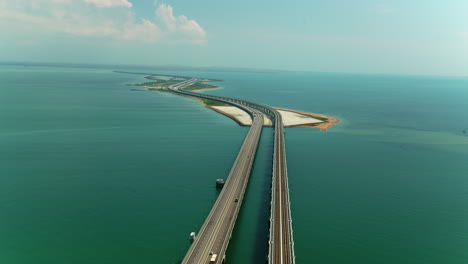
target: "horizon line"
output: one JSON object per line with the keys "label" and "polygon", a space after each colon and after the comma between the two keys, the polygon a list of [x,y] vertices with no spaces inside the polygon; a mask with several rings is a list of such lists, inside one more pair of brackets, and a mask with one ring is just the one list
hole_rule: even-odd
{"label": "horizon line", "polygon": [[[272,69],[244,67],[220,66],[195,66],[172,64],[160,65],[138,64],[112,63],[90,63],[68,62],[45,62],[23,61],[0,61],[0,65],[29,66],[45,66],[75,68],[103,68],[116,69],[113,67],[129,67],[152,68],[156,70],[167,71],[192,71],[199,72],[203,71],[222,72],[267,73],[313,73],[336,74],[351,74],[374,75],[403,76],[414,76],[441,77],[464,78],[468,78],[468,75],[453,75],[431,74],[415,74],[403,73],[355,72],[325,71],[299,70]],[[157,69],[159,68],[167,68],[165,69]]]}

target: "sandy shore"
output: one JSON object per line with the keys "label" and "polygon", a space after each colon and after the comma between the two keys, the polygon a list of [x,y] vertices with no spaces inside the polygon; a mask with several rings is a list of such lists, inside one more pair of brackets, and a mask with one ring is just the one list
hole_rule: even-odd
{"label": "sandy shore", "polygon": [[298,113],[293,111],[275,109],[280,113],[281,117],[282,115],[283,125],[286,127],[300,126],[313,125],[321,123],[325,122],[324,121],[310,116],[311,115],[306,115]]}
{"label": "sandy shore", "polygon": [[[319,114],[304,112],[288,109],[278,108],[274,108],[279,111],[282,116],[285,127],[298,127],[317,128],[324,132],[326,131],[340,121],[340,119],[333,117]],[[249,114],[242,110],[236,107],[232,106],[212,106],[206,105],[200,98],[190,97],[198,100],[204,106],[213,110],[230,118],[242,126],[249,126],[252,124],[252,120]],[[271,126],[272,124],[271,120],[264,115],[264,126]],[[319,117],[329,119],[326,121],[320,120],[313,117]]]}
{"label": "sandy shore", "polygon": [[218,86],[218,87],[207,88],[192,90],[188,90],[186,91],[197,92],[201,91],[210,90],[220,89],[222,88]]}
{"label": "sandy shore", "polygon": [[[168,89],[160,87],[161,86],[141,86],[144,88],[148,90],[168,90]],[[192,92],[196,92],[208,90],[213,90],[220,89],[222,88],[218,86],[218,87],[207,88],[192,90],[186,90]]]}
{"label": "sandy shore", "polygon": [[[304,112],[289,109],[279,108],[275,108],[281,114],[283,121],[285,127],[302,127],[317,128],[322,131],[326,131],[340,121],[340,119],[333,117],[320,114]],[[252,120],[249,114],[239,108],[232,106],[212,106],[205,104],[201,98],[187,96],[196,99],[204,106],[211,109],[232,119],[240,125],[244,126],[248,126],[252,124]],[[188,91],[194,92],[219,89],[222,87],[213,87],[211,88],[207,88],[192,90]],[[169,90],[153,86],[142,86],[148,90]],[[272,124],[271,120],[264,115],[264,126],[271,126]],[[316,117],[328,119],[326,121],[319,119]]]}
{"label": "sandy shore", "polygon": [[[291,110],[287,109],[280,109],[277,111],[281,114],[283,121],[285,127],[303,127],[318,128],[325,131],[339,121],[339,119],[322,115]],[[243,126],[248,126],[252,124],[251,117],[244,111],[236,107],[232,106],[206,106],[217,112],[227,116],[234,120],[238,123]],[[272,124],[271,120],[265,116],[264,126],[271,126]],[[324,121],[313,117],[318,117],[327,118],[333,122]]]}
{"label": "sandy shore", "polygon": [[[207,106],[207,105],[203,103],[205,106],[217,112],[230,118],[242,126],[248,126],[252,124],[252,120],[250,116],[249,115],[237,114],[227,111],[223,110],[222,107],[223,106]],[[243,112],[244,111],[238,108],[234,107],[232,108],[235,108],[239,111]]]}
{"label": "sandy shore", "polygon": [[327,118],[328,120],[327,122],[317,123],[319,124],[305,125],[300,125],[303,127],[319,128],[322,131],[327,131],[327,130],[341,121],[340,119],[333,117],[320,114],[311,113],[298,111],[288,109],[276,108],[274,109],[288,111],[293,112],[307,116],[309,116],[314,117],[314,116],[318,117]]}
{"label": "sandy shore", "polygon": [[[243,126],[248,126],[252,124],[252,119],[250,115],[248,113],[241,109],[233,106],[206,106],[217,112],[227,116],[231,118],[238,123]],[[264,126],[272,126],[272,122],[271,121],[267,116],[263,115],[264,117]]]}

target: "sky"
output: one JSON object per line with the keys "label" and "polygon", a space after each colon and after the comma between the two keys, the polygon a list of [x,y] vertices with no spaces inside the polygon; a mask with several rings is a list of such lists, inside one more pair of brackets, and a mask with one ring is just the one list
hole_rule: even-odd
{"label": "sky", "polygon": [[177,65],[200,67],[234,67],[299,71],[376,73],[468,76],[468,0],[319,0],[164,0],[0,0],[0,62],[54,62],[100,64]]}

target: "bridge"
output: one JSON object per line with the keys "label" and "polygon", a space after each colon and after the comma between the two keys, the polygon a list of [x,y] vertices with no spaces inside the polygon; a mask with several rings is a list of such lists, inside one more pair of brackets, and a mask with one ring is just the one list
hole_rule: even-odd
{"label": "bridge", "polygon": [[271,206],[269,248],[268,263],[273,264],[291,264],[295,263],[294,247],[292,225],[290,206],[288,181],[287,174],[287,170],[283,124],[281,116],[275,109],[275,131],[274,148],[273,171],[272,187]]}
{"label": "bridge", "polygon": [[225,254],[243,198],[250,174],[263,125],[263,114],[270,118],[274,124],[274,144],[270,228],[268,263],[273,264],[294,264],[295,260],[288,185],[283,123],[280,113],[271,107],[243,100],[192,92],[182,89],[198,81],[198,79],[194,78],[170,86],[169,90],[182,95],[213,100],[237,107],[247,112],[252,118],[252,125],[247,135],[231,170],[223,189],[190,248],[182,262],[184,264],[224,263]]}

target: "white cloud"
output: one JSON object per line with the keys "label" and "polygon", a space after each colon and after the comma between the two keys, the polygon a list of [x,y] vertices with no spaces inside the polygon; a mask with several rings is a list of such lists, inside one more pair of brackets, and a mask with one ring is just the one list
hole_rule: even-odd
{"label": "white cloud", "polygon": [[[9,5],[7,1],[0,0],[0,14],[0,31],[9,42],[31,40],[39,35],[48,35],[48,39],[53,39],[54,35],[61,34],[90,38],[111,38],[117,40],[134,41],[154,43],[163,42],[172,43],[176,42],[195,43],[199,44],[205,42],[206,32],[195,20],[191,20],[184,16],[174,16],[172,6],[162,4],[158,7],[154,21],[140,18],[136,18],[136,14],[130,9],[107,9],[99,11],[96,3],[100,2],[99,7],[107,7],[109,3],[127,2],[131,5],[127,0],[82,0],[78,1],[68,0],[34,0],[34,8],[29,8],[31,2],[24,0],[18,0],[19,5]],[[93,5],[87,5],[82,1],[93,2]],[[62,5],[68,1],[72,1],[72,4]]]}
{"label": "white cloud", "polygon": [[174,16],[173,9],[170,5],[162,4],[156,9],[156,16],[157,18],[165,28],[170,36],[174,41],[179,41],[188,39],[194,42],[199,43],[206,41],[206,31],[194,20],[189,19],[183,15],[178,16]]}
{"label": "white cloud", "polygon": [[[8,19],[16,26],[26,31],[25,27],[29,27],[37,31],[52,33],[64,33],[72,35],[89,36],[110,36],[118,34],[118,30],[110,22],[106,22],[96,25],[89,22],[86,17],[74,16],[73,19],[67,19],[64,17],[61,18],[55,17],[37,16],[25,13],[14,11],[0,11],[0,16],[4,19]],[[75,23],[72,21],[78,19],[83,23]]]}
{"label": "white cloud", "polygon": [[[84,0],[84,2],[93,4],[97,6],[98,7],[121,7],[119,6],[126,7],[130,8],[134,5],[127,0]],[[61,1],[63,0],[58,0]]]}
{"label": "white cloud", "polygon": [[124,39],[131,40],[141,39],[150,42],[156,42],[160,40],[162,34],[160,28],[155,24],[149,20],[143,19],[141,24],[131,24],[127,25],[121,33],[120,37]]}

